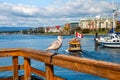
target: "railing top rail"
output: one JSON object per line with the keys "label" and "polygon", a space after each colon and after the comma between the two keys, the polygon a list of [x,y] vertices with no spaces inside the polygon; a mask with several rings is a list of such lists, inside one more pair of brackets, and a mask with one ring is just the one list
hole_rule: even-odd
{"label": "railing top rail", "polygon": [[[88,65],[92,65],[91,66],[93,65],[98,66],[99,63],[99,66],[102,66],[100,67],[104,66],[105,67],[106,65],[106,68],[111,68],[110,66],[114,66],[112,68],[117,69],[116,68],[117,66],[118,69],[116,70],[120,69],[120,64],[109,62],[97,60],[90,59],[86,58],[82,58],[68,55],[60,54],[56,55],[52,58],[55,59],[59,59],[67,61],[80,63]],[[18,56],[21,56],[30,58],[34,58],[33,54],[34,55],[40,56],[40,55],[49,57],[53,55],[53,53],[40,50],[38,50],[27,48],[7,48],[5,49],[0,49],[0,55],[5,55],[3,54],[8,53],[8,56],[10,52],[20,52],[23,54],[18,54]],[[53,65],[54,62],[55,61],[51,62]]]}
{"label": "railing top rail", "polygon": [[53,61],[52,62],[53,64],[57,62],[54,60],[59,60],[68,61],[74,63],[79,63],[91,66],[99,67],[109,69],[117,70],[118,71],[119,70],[120,72],[120,64],[109,62],[104,61],[96,60],[85,58],[83,58],[72,56],[62,54],[58,55],[57,55],[53,57]]}
{"label": "railing top rail", "polygon": [[[110,65],[115,66],[116,66],[115,69],[116,67],[119,68],[120,66],[120,64],[109,62],[97,60],[90,59],[86,58],[82,58],[68,55],[61,54],[55,55],[53,58],[57,59],[55,58],[68,61],[77,62],[79,63],[80,62],[87,65],[96,65],[97,66],[99,64],[103,64],[99,66],[104,66],[104,65],[108,67],[107,65],[112,66]],[[35,55],[39,55],[40,57],[40,55],[47,56],[49,57],[53,55],[53,53],[44,51],[42,50],[38,50],[27,48],[8,48],[4,49],[0,49],[0,55],[2,55],[6,53],[10,54],[8,53],[13,52],[20,52],[23,54],[18,54],[18,56],[22,56],[25,57],[23,56],[30,58],[34,58],[31,56]],[[32,55],[29,55],[30,54]],[[27,56],[28,55],[30,56]]]}
{"label": "railing top rail", "polygon": [[15,51],[19,51],[23,48],[4,48],[2,49],[1,47],[0,52],[0,53],[3,52],[8,52]]}

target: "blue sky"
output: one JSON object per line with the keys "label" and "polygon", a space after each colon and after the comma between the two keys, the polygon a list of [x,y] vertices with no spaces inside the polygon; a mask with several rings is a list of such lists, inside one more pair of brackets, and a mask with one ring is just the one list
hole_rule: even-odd
{"label": "blue sky", "polygon": [[30,5],[44,7],[49,5],[54,1],[52,0],[0,0],[1,3],[5,2],[15,4],[19,4]]}
{"label": "blue sky", "polygon": [[[65,23],[72,22],[78,22],[81,18],[88,17],[93,17],[97,16],[106,17],[110,17],[112,14],[112,6],[111,1],[113,0],[0,0],[0,27],[3,26],[15,26],[19,27],[20,26],[37,27],[53,26],[58,25],[64,25]],[[115,0],[116,4],[115,8],[116,6],[118,10],[120,7],[118,5],[120,2],[119,0]]]}
{"label": "blue sky", "polygon": [[44,7],[49,6],[55,3],[56,2],[67,2],[69,0],[0,0],[0,3],[7,2],[7,3],[18,4],[30,5],[35,6]]}

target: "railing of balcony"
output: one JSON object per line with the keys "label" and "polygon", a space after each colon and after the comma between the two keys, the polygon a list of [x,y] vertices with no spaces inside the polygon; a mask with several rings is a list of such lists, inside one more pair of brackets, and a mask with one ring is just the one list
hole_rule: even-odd
{"label": "railing of balcony", "polygon": [[[14,63],[10,66],[2,66],[0,67],[0,71],[13,71],[13,77],[9,78],[1,78],[0,80],[31,80],[31,73],[34,73],[45,78],[47,80],[65,80],[65,79],[58,77],[54,75],[54,66],[57,66],[70,69],[78,72],[82,72],[98,76],[112,80],[119,80],[120,78],[120,64],[117,64],[109,62],[100,61],[83,58],[80,58],[72,56],[64,55],[62,54],[54,55],[49,52],[39,50],[29,49],[1,49],[0,52],[0,57],[12,57],[12,62]],[[33,67],[31,67],[31,59],[32,59],[45,63],[45,72],[39,70]],[[19,56],[24,57],[24,63],[23,65],[19,65],[18,62],[18,58]],[[20,70],[24,70],[24,76],[22,77],[20,77],[18,71]]]}

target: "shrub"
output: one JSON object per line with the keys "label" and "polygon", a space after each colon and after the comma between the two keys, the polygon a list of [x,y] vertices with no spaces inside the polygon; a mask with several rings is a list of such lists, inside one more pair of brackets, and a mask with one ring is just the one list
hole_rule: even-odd
{"label": "shrub", "polygon": [[87,34],[91,31],[88,29],[84,29],[83,28],[82,33]]}

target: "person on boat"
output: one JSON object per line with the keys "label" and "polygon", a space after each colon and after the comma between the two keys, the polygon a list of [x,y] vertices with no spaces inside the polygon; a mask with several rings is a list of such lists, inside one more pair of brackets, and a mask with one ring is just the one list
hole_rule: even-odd
{"label": "person on boat", "polygon": [[96,41],[100,39],[100,35],[99,37],[97,32],[96,31],[94,40]]}

